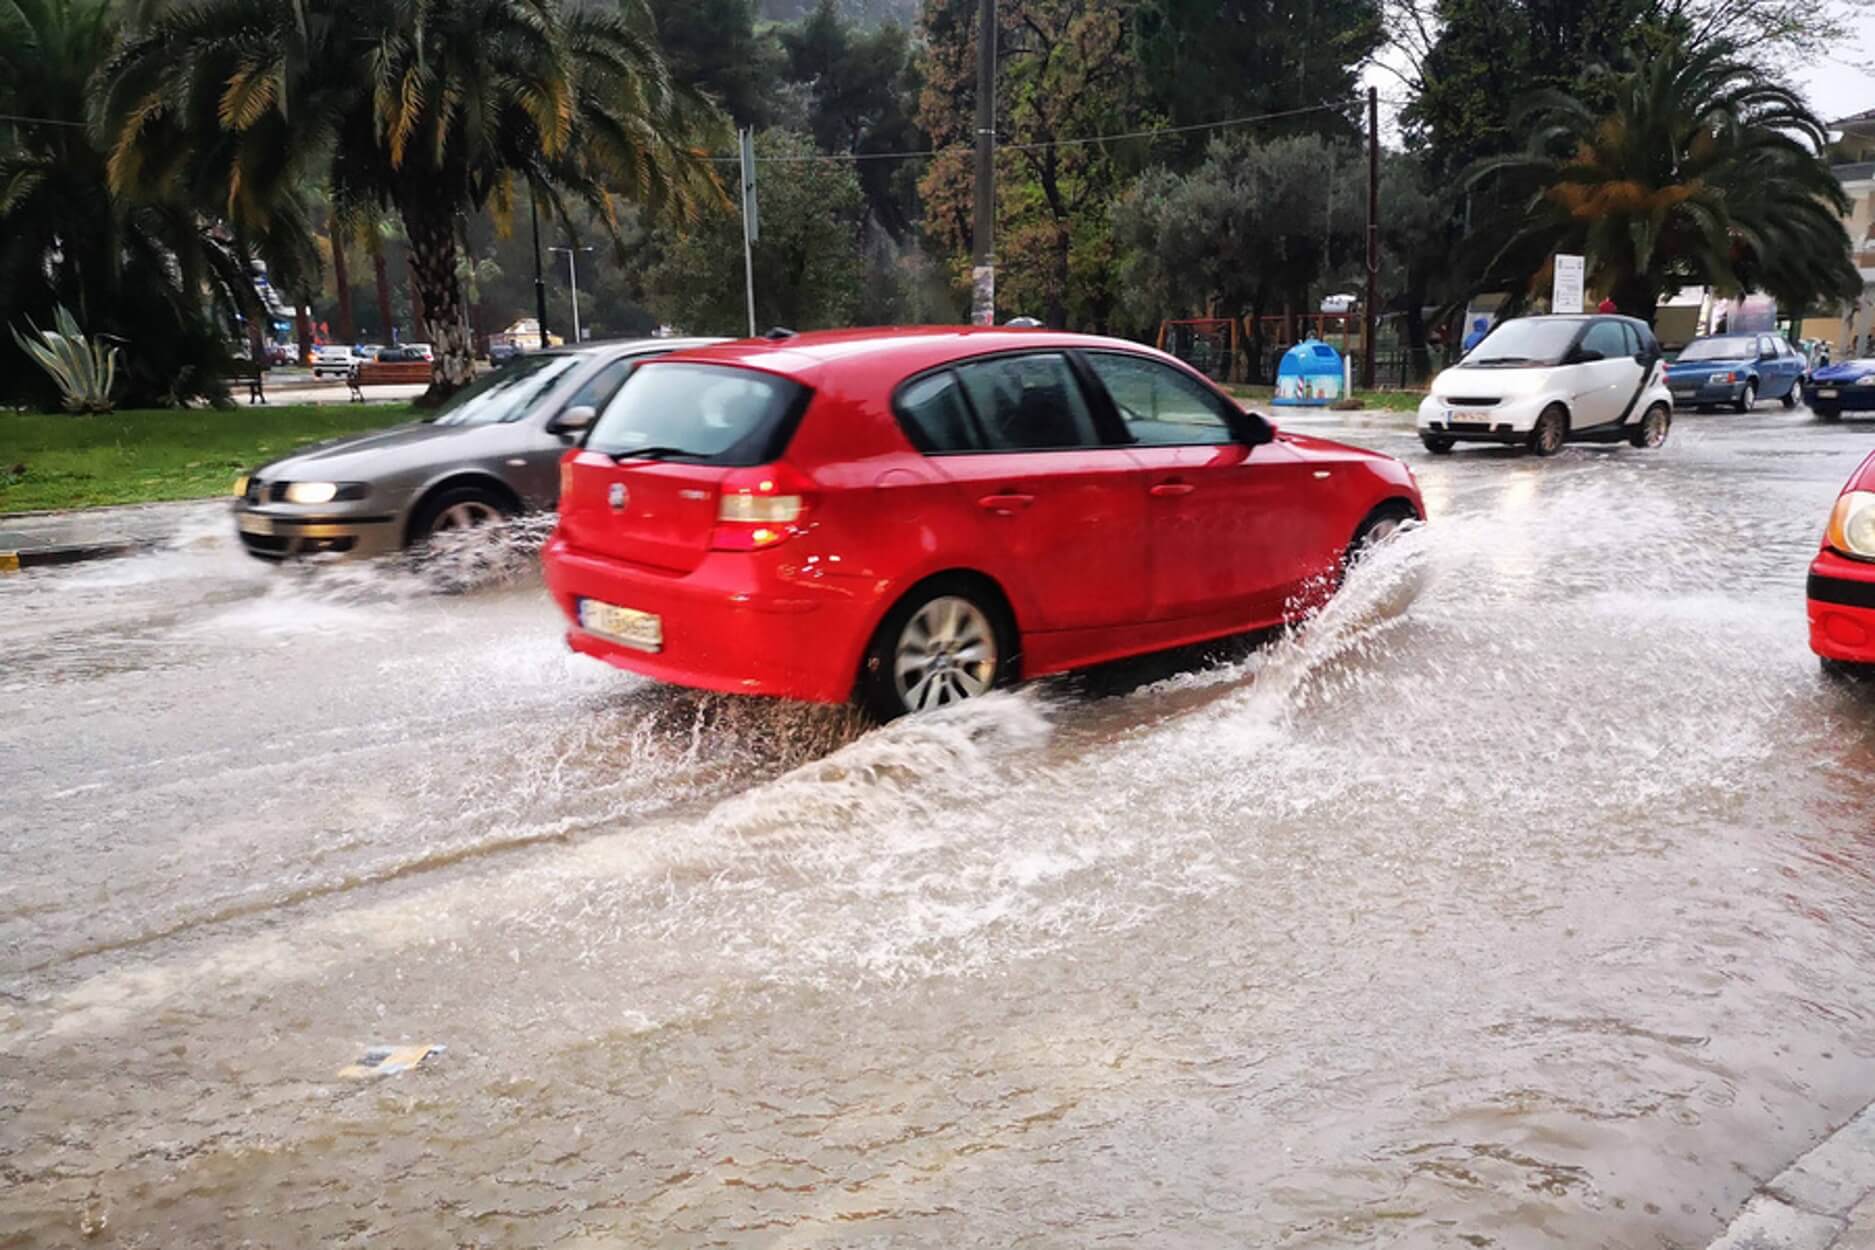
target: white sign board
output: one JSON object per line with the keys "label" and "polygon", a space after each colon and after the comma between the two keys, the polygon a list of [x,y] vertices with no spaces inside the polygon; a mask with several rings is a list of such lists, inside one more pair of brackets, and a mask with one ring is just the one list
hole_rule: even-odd
{"label": "white sign board", "polygon": [[1578,255],[1556,254],[1554,261],[1554,274],[1551,313],[1583,313],[1584,275],[1584,257]]}

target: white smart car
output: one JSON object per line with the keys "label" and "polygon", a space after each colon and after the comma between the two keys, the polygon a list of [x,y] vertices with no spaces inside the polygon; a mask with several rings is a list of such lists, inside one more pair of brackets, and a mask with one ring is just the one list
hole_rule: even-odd
{"label": "white smart car", "polygon": [[1436,454],[1448,453],[1460,440],[1525,446],[1540,457],[1556,454],[1567,441],[1628,441],[1636,447],[1657,447],[1665,441],[1671,424],[1672,404],[1660,348],[1646,322],[1624,316],[1592,314],[1524,317],[1503,322],[1452,367],[1439,373],[1418,412],[1417,429],[1425,448]]}

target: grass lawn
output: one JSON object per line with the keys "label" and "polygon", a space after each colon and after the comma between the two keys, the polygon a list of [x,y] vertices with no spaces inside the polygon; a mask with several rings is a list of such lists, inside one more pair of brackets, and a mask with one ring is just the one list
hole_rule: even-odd
{"label": "grass lawn", "polygon": [[0,513],[198,498],[227,494],[238,474],[303,445],[341,435],[388,426],[411,418],[409,404],[332,404],[176,410],[133,410],[98,416],[0,412]]}
{"label": "grass lawn", "polygon": [[[1356,389],[1351,395],[1363,408],[1415,413],[1426,392],[1419,391],[1375,390],[1371,391]],[[1237,397],[1259,407],[1270,407],[1274,392],[1272,387],[1234,385],[1227,388]]]}

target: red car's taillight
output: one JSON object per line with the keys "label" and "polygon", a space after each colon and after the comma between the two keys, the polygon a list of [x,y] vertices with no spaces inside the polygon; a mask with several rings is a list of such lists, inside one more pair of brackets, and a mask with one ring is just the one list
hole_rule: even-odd
{"label": "red car's taillight", "polygon": [[814,499],[804,478],[783,468],[773,466],[749,470],[737,470],[726,477],[721,485],[717,518],[711,541],[712,549],[727,551],[756,551],[777,545],[799,532]]}

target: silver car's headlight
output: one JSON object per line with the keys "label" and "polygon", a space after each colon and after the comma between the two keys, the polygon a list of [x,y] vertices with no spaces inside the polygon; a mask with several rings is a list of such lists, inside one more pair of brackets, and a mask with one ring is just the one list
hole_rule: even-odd
{"label": "silver car's headlight", "polygon": [[367,484],[355,482],[345,483],[321,482],[291,482],[285,486],[284,497],[287,502],[298,504],[318,504],[341,500],[354,500],[364,498]]}
{"label": "silver car's headlight", "polygon": [[1875,560],[1875,492],[1852,491],[1844,494],[1838,500],[1830,519],[1826,539],[1829,545],[1842,553]]}

